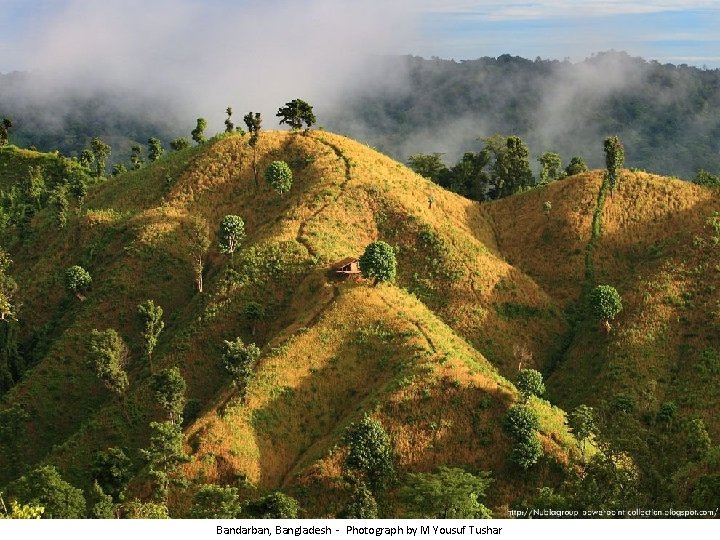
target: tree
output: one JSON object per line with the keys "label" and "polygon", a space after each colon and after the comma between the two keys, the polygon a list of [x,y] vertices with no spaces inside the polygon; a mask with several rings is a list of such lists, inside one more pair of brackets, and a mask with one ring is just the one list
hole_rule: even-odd
{"label": "tree", "polygon": [[152,377],[151,386],[153,390],[156,402],[168,413],[169,421],[180,423],[182,420],[182,413],[184,409],[186,400],[186,382],[177,366],[160,371]]}
{"label": "tree", "polygon": [[30,166],[28,169],[28,173],[26,179],[25,191],[28,198],[35,203],[36,210],[40,210],[42,206],[42,198],[46,191],[45,172],[43,167],[38,165],[39,166]]}
{"label": "tree", "polygon": [[221,253],[233,255],[237,249],[239,245],[245,238],[245,228],[243,219],[239,216],[235,215],[225,215],[221,221],[218,236],[218,242]]}
{"label": "tree", "polygon": [[235,519],[239,518],[243,510],[239,495],[238,489],[234,487],[227,487],[210,484],[206,484],[201,486],[195,495],[193,502],[193,506],[190,513],[190,517],[196,519]]}
{"label": "tree", "polygon": [[603,325],[608,333],[611,329],[610,323],[623,309],[621,297],[617,290],[613,287],[609,285],[597,285],[590,294],[590,307],[594,315]]}
{"label": "tree", "polygon": [[90,510],[89,517],[96,519],[112,519],[116,518],[116,507],[111,496],[104,493],[102,487],[95,481],[90,491]]}
{"label": "tree", "polygon": [[82,207],[85,198],[88,192],[88,188],[85,174],[73,174],[71,178],[70,185],[70,192],[76,199],[79,207]]}
{"label": "tree", "polygon": [[161,142],[158,138],[152,137],[148,139],[148,160],[151,162],[157,161],[161,157],[164,152],[164,149]]}
{"label": "tree", "polygon": [[596,433],[597,429],[594,416],[594,410],[586,405],[582,404],[572,410],[568,417],[568,424],[577,439],[581,444],[581,451],[584,459],[585,453],[585,444],[588,439]]}
{"label": "tree", "polygon": [[112,171],[111,173],[113,177],[118,176],[123,173],[127,172],[127,168],[124,164],[120,163],[114,163],[112,167]]}
{"label": "tree", "polygon": [[296,519],[300,508],[298,502],[293,498],[284,494],[280,491],[276,491],[258,500],[249,502],[245,509],[246,514],[253,518],[270,519]]}
{"label": "tree", "polygon": [[148,300],[138,306],[138,313],[143,329],[141,334],[144,342],[144,352],[148,359],[151,373],[153,372],[152,354],[157,344],[159,336],[165,326],[162,320],[163,312],[162,307],[151,300]]}
{"label": "tree", "polygon": [[248,129],[250,135],[249,140],[249,144],[253,151],[253,174],[256,188],[259,188],[257,161],[257,147],[261,130],[262,120],[260,113],[254,113],[251,111],[246,114],[243,119]]}
{"label": "tree", "polygon": [[122,502],[125,497],[125,492],[128,483],[132,477],[132,463],[130,459],[121,448],[112,447],[102,451],[98,451],[95,456],[92,466],[92,477],[99,485],[105,494],[109,494],[115,502]]}
{"label": "tree", "polygon": [[251,323],[251,328],[252,334],[254,337],[256,330],[256,326],[257,322],[261,320],[264,316],[264,311],[262,305],[256,302],[249,302],[245,307],[244,312],[245,316]]}
{"label": "tree", "polygon": [[53,190],[50,196],[50,201],[53,211],[56,225],[59,230],[64,229],[67,223],[67,214],[69,207],[69,202],[67,196],[67,187],[62,184],[58,184]]}
{"label": "tree", "polygon": [[525,470],[529,469],[538,462],[543,455],[543,450],[542,446],[536,434],[533,435],[525,439],[515,441],[515,442],[511,451],[510,460]]}
{"label": "tree", "polygon": [[538,161],[541,165],[541,169],[539,175],[539,184],[544,185],[555,180],[561,179],[565,176],[565,172],[562,167],[562,163],[560,155],[554,152],[544,152],[538,159]]}
{"label": "tree", "polygon": [[0,122],[0,147],[7,145],[9,141],[9,130],[14,126],[11,120],[7,118],[3,118],[2,122]]}
{"label": "tree", "polygon": [[589,170],[584,160],[581,156],[574,156],[569,163],[565,170],[567,176],[571,176],[580,174]]}
{"label": "tree", "polygon": [[10,508],[8,511],[0,492],[0,519],[41,519],[42,515],[44,512],[44,507],[39,505],[20,504],[14,500],[10,501]]}
{"label": "tree", "polygon": [[368,279],[374,279],[374,286],[381,282],[391,282],[395,279],[397,271],[397,263],[395,253],[392,247],[384,241],[375,241],[368,245],[359,260],[360,269],[363,276]]}
{"label": "tree", "polygon": [[354,488],[349,501],[347,505],[338,517],[345,519],[378,519],[378,505],[372,493],[363,482],[355,482]]}
{"label": "tree", "polygon": [[411,155],[408,159],[408,165],[413,171],[427,179],[439,184],[441,178],[448,174],[448,169],[441,159],[442,153],[434,153],[432,154],[417,154]]}
{"label": "tree", "polygon": [[434,473],[408,473],[406,484],[399,490],[399,497],[405,509],[405,518],[433,519],[475,519],[492,517],[491,511],[480,502],[485,496],[485,492],[491,482],[488,473],[482,473],[477,476],[458,468],[451,468],[442,466]]}
{"label": "tree", "polygon": [[292,185],[292,171],[287,163],[283,161],[273,161],[267,168],[265,172],[265,179],[275,191],[282,195],[290,190]]}
{"label": "tree", "polygon": [[0,247],[0,321],[7,321],[15,318],[14,312],[15,308],[13,302],[13,298],[18,288],[17,284],[7,272],[12,262],[8,254]]}
{"label": "tree", "polygon": [[44,507],[42,519],[78,519],[86,517],[86,501],[81,490],[64,481],[55,466],[45,465],[37,468],[21,477],[7,486],[8,494],[22,504]]}
{"label": "tree", "polygon": [[89,171],[95,161],[95,156],[93,152],[90,148],[84,148],[80,153],[78,157],[78,162],[81,166]]}
{"label": "tree", "polygon": [[279,108],[276,116],[281,118],[279,124],[286,124],[290,126],[291,130],[300,130],[304,122],[306,127],[307,132],[316,121],[316,117],[313,113],[313,107],[303,100],[298,98],[286,103],[284,107]]}
{"label": "tree", "polygon": [[521,191],[533,185],[533,178],[528,159],[529,153],[528,148],[518,136],[511,136],[506,139],[505,148],[499,152],[492,167],[492,179],[495,184],[498,197],[505,197]]}
{"label": "tree", "polygon": [[198,118],[197,121],[196,126],[191,132],[192,140],[199,144],[203,144],[206,140],[204,131],[207,127],[207,123],[206,119],[202,118]]}
{"label": "tree", "polygon": [[224,123],[226,127],[225,132],[227,133],[231,133],[235,130],[235,126],[231,119],[232,115],[232,111],[233,112],[231,107],[227,107],[226,111],[227,117]]}
{"label": "tree", "polygon": [[715,175],[708,172],[703,169],[697,170],[696,177],[692,180],[695,184],[704,186],[713,187],[720,187],[720,175]]}
{"label": "tree", "polygon": [[190,143],[188,139],[183,137],[173,139],[170,143],[171,148],[175,151],[179,151],[184,149],[190,147]]}
{"label": "tree", "polygon": [[91,332],[89,348],[88,362],[98,378],[108,390],[117,396],[121,396],[126,392],[129,382],[125,369],[129,355],[129,350],[119,334],[113,329],[101,331],[95,329]]}
{"label": "tree", "polygon": [[143,167],[142,148],[139,144],[134,144],[131,148],[130,161],[131,162],[132,170],[138,170]]}
{"label": "tree", "polygon": [[502,425],[503,429],[513,440],[513,446],[511,451],[510,460],[526,470],[536,463],[543,456],[543,449],[537,435],[540,425],[538,416],[529,406],[523,404],[511,406],[503,419]]}
{"label": "tree", "polygon": [[543,210],[547,218],[549,219],[550,217],[551,212],[552,208],[552,202],[550,201],[546,201],[543,205]]}
{"label": "tree", "polygon": [[203,293],[203,282],[204,260],[205,256],[210,245],[209,232],[209,228],[207,222],[203,219],[193,215],[189,220],[183,223],[183,231],[186,238],[190,245],[189,253],[191,260],[195,277],[196,286],[199,293]]}
{"label": "tree", "polygon": [[223,361],[226,369],[232,377],[241,399],[245,399],[248,384],[254,372],[254,367],[261,352],[259,348],[253,343],[245,345],[241,338],[237,337],[234,341],[224,341],[225,349],[223,356]]}
{"label": "tree", "polygon": [[613,136],[605,139],[604,144],[604,148],[606,163],[606,176],[611,192],[614,190],[620,178],[620,173],[624,163],[624,148],[620,141],[618,136]]}
{"label": "tree", "polygon": [[95,169],[92,174],[97,178],[103,177],[105,175],[107,160],[111,153],[111,147],[107,144],[97,137],[95,137],[90,141],[90,146],[95,159]]}
{"label": "tree", "polygon": [[67,291],[75,295],[81,301],[85,300],[85,296],[92,282],[91,274],[81,266],[76,265],[67,269],[65,273],[65,286]]}
{"label": "tree", "polygon": [[122,510],[124,519],[168,519],[170,518],[168,509],[166,503],[148,502],[142,502],[136,499],[123,505]]}
{"label": "tree", "polygon": [[141,450],[141,454],[149,465],[149,476],[155,480],[155,495],[159,500],[166,501],[171,483],[181,485],[185,482],[175,474],[180,465],[189,461],[188,457],[185,453],[183,447],[183,433],[180,425],[166,420],[166,422],[150,422],[151,431],[149,448]]}
{"label": "tree", "polygon": [[390,438],[380,422],[366,414],[361,421],[351,424],[344,435],[344,441],[348,448],[348,452],[345,461],[345,466],[349,471],[357,473],[374,490],[381,489],[394,480],[395,473],[393,452]]}
{"label": "tree", "polygon": [[545,386],[543,380],[542,374],[536,370],[532,369],[523,369],[519,371],[517,378],[516,386],[524,401],[526,401],[532,396],[542,396],[545,392]]}

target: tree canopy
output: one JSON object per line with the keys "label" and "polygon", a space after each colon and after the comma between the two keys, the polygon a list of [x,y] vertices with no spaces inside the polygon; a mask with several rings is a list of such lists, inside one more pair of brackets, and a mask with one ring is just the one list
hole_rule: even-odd
{"label": "tree canopy", "polygon": [[368,279],[374,279],[375,286],[380,282],[390,282],[395,279],[397,271],[397,263],[395,253],[392,247],[384,241],[375,241],[368,245],[359,260],[360,269],[363,276]]}
{"label": "tree canopy", "polygon": [[288,124],[292,130],[300,130],[304,122],[308,131],[317,120],[313,112],[313,107],[301,99],[297,98],[285,104],[285,106],[279,108],[276,116],[281,118],[280,124]]}

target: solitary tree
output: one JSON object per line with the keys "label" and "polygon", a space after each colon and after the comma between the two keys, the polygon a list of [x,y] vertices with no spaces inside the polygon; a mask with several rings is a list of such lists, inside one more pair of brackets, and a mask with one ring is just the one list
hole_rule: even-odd
{"label": "solitary tree", "polygon": [[84,168],[90,170],[92,166],[95,161],[95,156],[93,152],[90,148],[84,148],[80,153],[78,157],[78,163]]}
{"label": "solitary tree", "polygon": [[167,501],[170,485],[175,484],[181,485],[185,483],[177,474],[177,470],[181,464],[185,463],[190,460],[183,448],[183,433],[180,425],[166,420],[166,422],[150,422],[150,429],[151,433],[149,447],[140,451],[149,466],[149,475],[155,482],[155,497],[160,500]]}
{"label": "solitary tree", "polygon": [[105,175],[107,160],[111,153],[111,147],[100,139],[96,137],[90,141],[90,146],[95,159],[95,165],[94,176],[98,178]]}
{"label": "solitary tree", "polygon": [[539,183],[543,185],[562,178],[565,176],[565,172],[562,167],[562,163],[560,155],[554,152],[545,152],[537,159],[541,165],[541,169],[539,175]]}
{"label": "solitary tree", "polygon": [[499,197],[503,197],[508,196],[527,188],[533,184],[533,178],[528,159],[529,153],[528,147],[525,144],[518,136],[511,136],[506,139],[505,148],[499,152],[492,167],[492,178],[495,183],[497,192]]}
{"label": "solitary tree", "polygon": [[129,350],[119,334],[113,329],[103,331],[95,330],[91,332],[89,348],[88,362],[98,378],[108,390],[120,398],[126,391],[129,383],[125,368],[129,355]]}
{"label": "solitary tree", "polygon": [[624,163],[624,148],[620,141],[618,136],[613,136],[605,139],[604,144],[604,149],[606,161],[606,177],[612,194],[620,178],[620,173]]}
{"label": "solitary tree", "polygon": [[193,268],[197,290],[201,293],[203,292],[203,280],[204,262],[205,256],[210,245],[208,222],[201,218],[194,216],[183,224],[183,230],[186,238],[189,242],[190,246],[189,252]]}
{"label": "solitary tree", "polygon": [[364,253],[359,260],[360,269],[362,274],[365,278],[374,279],[374,286],[381,282],[390,282],[394,280],[397,272],[397,265],[395,253],[392,247],[384,241],[375,241],[367,246]]}
{"label": "solitary tree", "polygon": [[231,107],[227,107],[226,111],[227,117],[224,123],[226,127],[225,132],[227,133],[231,133],[235,130],[235,126],[231,119],[232,117],[232,112],[233,112]]}
{"label": "solitary tree", "polygon": [[552,202],[550,201],[546,201],[543,205],[543,210],[547,218],[548,218],[549,220],[552,209]]}
{"label": "solitary tree", "polygon": [[344,436],[344,440],[348,447],[348,451],[345,461],[345,467],[350,471],[359,474],[372,489],[379,489],[384,487],[394,479],[395,471],[392,444],[389,436],[380,422],[365,414],[361,421],[351,424]]}
{"label": "solitary tree", "polygon": [[65,273],[65,284],[66,290],[74,295],[81,301],[85,300],[85,296],[91,284],[92,280],[91,276],[88,271],[80,266],[76,265],[67,269]]}
{"label": "solitary tree", "polygon": [[18,288],[16,283],[8,273],[8,270],[12,262],[8,254],[0,247],[0,321],[10,320],[14,318],[14,309],[13,298]]}
{"label": "solitary tree", "polygon": [[581,444],[581,451],[584,459],[585,453],[585,443],[597,430],[594,418],[594,412],[592,408],[586,405],[582,404],[572,410],[568,417],[568,424],[577,439]]}
{"label": "solitary tree", "polygon": [[160,158],[164,152],[164,149],[161,142],[158,138],[152,137],[148,139],[148,161],[153,162]]}
{"label": "solitary tree", "polygon": [[202,118],[198,118],[196,126],[191,132],[192,139],[198,144],[204,143],[206,139],[205,136],[205,130],[207,127],[207,123],[206,119]]}
{"label": "solitary tree", "polygon": [[246,318],[250,321],[252,334],[254,337],[256,330],[256,326],[257,322],[261,320],[264,316],[264,311],[262,305],[256,302],[250,302],[245,306],[244,313]]}
{"label": "solitary tree", "polygon": [[245,231],[244,222],[240,216],[234,215],[227,215],[221,220],[218,236],[218,243],[221,252],[233,255],[237,249],[239,245],[245,238]]}
{"label": "solitary tree", "polygon": [[225,349],[223,356],[223,361],[226,369],[230,374],[242,400],[245,398],[248,384],[251,379],[254,372],[255,364],[260,355],[260,349],[253,343],[245,345],[241,338],[237,337],[234,341],[224,341]]}
{"label": "solitary tree", "polygon": [[589,170],[584,160],[581,156],[574,156],[569,163],[565,170],[567,176],[571,176],[580,174]]}
{"label": "solitary tree", "polygon": [[178,367],[173,367],[161,371],[153,376],[151,385],[153,390],[156,402],[167,412],[170,421],[176,423],[181,423],[182,419],[182,414],[185,404],[186,383]]}
{"label": "solitary tree", "polygon": [[516,382],[516,386],[524,401],[526,401],[532,396],[542,396],[545,392],[545,386],[543,380],[542,374],[536,370],[532,369],[523,369],[519,371]]}
{"label": "solitary tree", "polygon": [[188,139],[184,137],[173,139],[170,143],[171,148],[175,151],[179,151],[189,147],[190,143]]}
{"label": "solitary tree", "polygon": [[276,192],[282,195],[291,189],[292,185],[292,172],[288,164],[283,161],[274,161],[266,168],[265,175],[266,180]]}
{"label": "solitary tree", "polygon": [[249,140],[249,144],[253,151],[253,172],[256,188],[259,187],[257,164],[257,146],[261,130],[262,120],[260,113],[254,113],[251,111],[246,114],[243,119],[248,129],[250,135]]}
{"label": "solitary tree", "polygon": [[131,148],[130,161],[131,162],[132,170],[138,170],[143,167],[142,148],[139,144],[134,144]]}
{"label": "solitary tree", "polygon": [[9,141],[9,130],[14,126],[11,120],[7,118],[3,118],[2,122],[0,122],[0,147],[7,145]]}
{"label": "solitary tree", "polygon": [[608,333],[611,329],[611,322],[623,309],[621,297],[617,290],[613,287],[609,285],[599,285],[590,293],[590,307],[593,313]]}
{"label": "solitary tree", "polygon": [[292,130],[300,130],[304,122],[306,126],[306,132],[316,122],[316,118],[313,112],[313,107],[303,100],[298,98],[286,103],[284,107],[279,108],[276,116],[281,118],[280,123],[289,125]]}
{"label": "solitary tree", "polygon": [[144,352],[147,357],[151,372],[153,373],[152,354],[157,344],[159,336],[164,328],[164,322],[162,321],[163,311],[162,306],[155,304],[153,300],[148,300],[138,306],[138,312],[143,329],[141,334],[144,342]]}

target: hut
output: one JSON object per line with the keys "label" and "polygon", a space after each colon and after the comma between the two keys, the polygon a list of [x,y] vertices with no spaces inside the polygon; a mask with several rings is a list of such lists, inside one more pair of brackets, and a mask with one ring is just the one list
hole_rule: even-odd
{"label": "hut", "polygon": [[361,275],[359,264],[359,259],[355,257],[347,257],[332,265],[332,272],[335,277],[343,279],[358,279]]}

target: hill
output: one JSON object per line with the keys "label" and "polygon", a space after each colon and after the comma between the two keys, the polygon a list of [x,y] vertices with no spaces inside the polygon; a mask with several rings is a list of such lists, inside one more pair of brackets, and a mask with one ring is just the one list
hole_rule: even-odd
{"label": "hill", "polygon": [[[140,450],[149,447],[150,422],[165,417],[152,398],[152,372],[177,365],[188,385],[182,433],[191,460],[181,468],[190,486],[173,489],[169,507],[174,515],[184,516],[200,484],[240,485],[249,499],[280,489],[296,497],[309,516],[335,515],[343,509],[351,489],[342,469],[346,428],[369,413],[390,434],[401,482],[407,472],[429,472],[444,464],[493,475],[487,502],[499,516],[512,504],[534,498],[541,485],[562,491],[583,466],[586,450],[569,432],[564,411],[539,398],[528,401],[540,420],[539,438],[545,458],[526,473],[511,462],[511,441],[501,429],[506,412],[521,399],[513,384],[520,365],[545,372],[552,402],[568,410],[583,402],[595,406],[602,416],[612,410],[614,397],[624,392],[639,406],[628,414],[650,437],[656,421],[640,423],[665,400],[677,402],[675,423],[700,413],[715,441],[719,428],[709,411],[718,401],[712,392],[714,335],[702,314],[718,297],[701,289],[714,245],[704,225],[714,197],[708,189],[641,174],[626,173],[619,188],[601,209],[602,233],[587,256],[602,174],[588,173],[483,206],[449,193],[387,157],[344,137],[320,131],[309,134],[263,133],[257,148],[258,170],[281,158],[293,168],[293,188],[282,196],[253,179],[253,152],[246,136],[222,136],[92,187],[81,205],[73,204],[66,227],[59,231],[48,207],[35,213],[26,227],[13,229],[6,246],[14,262],[10,270],[18,285],[19,321],[11,326],[23,375],[3,397],[2,485],[40,463],[56,464],[70,482],[89,490],[96,451],[122,446],[133,462],[130,495],[147,499],[150,485]],[[103,388],[86,363],[90,330],[115,328],[130,347],[129,392],[119,401]],[[336,281],[328,271],[335,260],[358,255],[376,238],[396,248],[399,272],[395,285]],[[590,260],[594,279],[612,282],[622,291],[626,309],[612,334],[604,336],[582,310]],[[223,365],[224,342],[238,338],[259,345],[262,355],[242,400]],[[164,307],[166,324],[150,365],[144,357],[137,305],[149,298]],[[225,214],[242,215],[248,236],[232,258],[217,249],[217,228]],[[63,291],[64,270],[75,263],[89,270],[94,282],[82,301]],[[689,352],[683,336],[693,330],[700,367],[691,375],[672,366],[676,356]],[[197,224],[208,229],[211,247],[203,257],[203,293],[196,289]],[[384,491],[387,516],[403,512],[397,490]],[[687,467],[691,495],[705,461]],[[2,182],[22,183],[23,168],[15,165]],[[247,316],[250,302],[260,304],[265,315],[257,322]],[[681,387],[708,384],[691,402]],[[11,426],[8,419],[19,406],[28,414]],[[668,270],[683,262],[689,270],[681,279]],[[644,467],[639,447],[623,447]],[[545,199],[554,201],[549,219],[542,210]],[[678,306],[690,289],[696,302]],[[687,321],[676,324],[673,316],[681,310]],[[646,386],[653,386],[654,398],[646,399]],[[620,439],[607,429],[608,442]]]}

